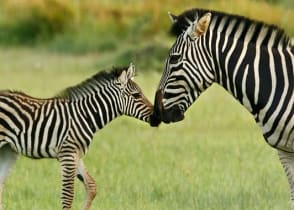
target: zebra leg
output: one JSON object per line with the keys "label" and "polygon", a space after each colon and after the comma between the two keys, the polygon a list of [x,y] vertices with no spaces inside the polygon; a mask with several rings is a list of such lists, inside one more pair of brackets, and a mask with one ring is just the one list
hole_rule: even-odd
{"label": "zebra leg", "polygon": [[87,169],[86,169],[82,160],[80,160],[77,171],[77,176],[79,180],[83,182],[86,192],[86,199],[84,205],[83,210],[89,210],[92,203],[96,195],[96,184],[94,179],[88,174]]}
{"label": "zebra leg", "polygon": [[278,151],[279,158],[281,162],[287,176],[290,188],[291,194],[291,199],[293,204],[294,202],[294,153],[290,153],[279,150]]}
{"label": "zebra leg", "polygon": [[74,194],[74,181],[76,174],[78,162],[78,156],[74,153],[69,153],[71,154],[61,155],[59,156],[59,160],[61,164],[62,180],[62,192],[61,196],[62,206],[62,210],[70,210],[72,206]]}
{"label": "zebra leg", "polygon": [[4,145],[4,146],[0,148],[0,210],[2,210],[2,194],[6,178],[8,175],[11,168],[16,161],[18,156],[18,154],[13,151],[9,145]]}

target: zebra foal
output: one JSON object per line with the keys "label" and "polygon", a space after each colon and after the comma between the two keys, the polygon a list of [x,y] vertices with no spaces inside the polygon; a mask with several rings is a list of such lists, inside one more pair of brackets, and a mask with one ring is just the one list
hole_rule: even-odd
{"label": "zebra foal", "polygon": [[[60,162],[62,174],[62,191],[61,198],[63,210],[70,210],[72,206],[74,191],[74,178],[76,177],[83,182],[86,192],[86,198],[83,209],[88,210],[96,194],[96,185],[94,179],[89,175],[85,166],[81,158],[86,154],[95,132],[101,129],[108,123],[120,115],[127,115],[148,122],[153,106],[144,95],[139,87],[132,79],[135,74],[135,69],[132,63],[129,67],[123,68],[115,68],[110,72],[100,72],[83,82],[73,87],[66,88],[59,96],[48,99],[41,99],[33,98],[20,92],[4,91],[0,91],[0,193],[2,193],[4,182],[10,169],[15,162],[19,154],[35,159],[44,158],[55,158]],[[2,210],[2,200],[0,200],[0,210]]]}
{"label": "zebra foal", "polygon": [[150,124],[157,127],[161,121],[168,123],[183,120],[185,111],[196,101],[200,94],[214,83],[221,85],[250,112],[259,126],[267,143],[277,150],[279,157],[289,181],[292,200],[294,200],[294,48],[285,32],[277,27],[236,15],[232,15],[219,12],[200,9],[194,9],[183,12],[180,16],[169,14],[173,23],[171,31],[177,38],[170,50],[166,62],[165,68],[155,97],[154,112],[151,117]]}

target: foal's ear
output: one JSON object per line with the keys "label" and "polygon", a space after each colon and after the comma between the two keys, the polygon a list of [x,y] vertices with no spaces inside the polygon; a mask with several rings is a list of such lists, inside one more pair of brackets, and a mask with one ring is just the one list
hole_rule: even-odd
{"label": "foal's ear", "polygon": [[129,79],[133,79],[135,76],[135,68],[134,64],[130,63],[129,67],[127,71],[127,78]]}
{"label": "foal's ear", "polygon": [[121,74],[118,78],[118,79],[122,86],[123,87],[127,84],[130,79],[134,79],[133,78],[135,74],[135,66],[131,63],[127,70],[123,70]]}
{"label": "foal's ear", "polygon": [[211,21],[211,13],[209,12],[205,14],[199,19],[199,21],[197,23],[195,28],[194,29],[194,37],[196,38],[201,36],[205,34],[208,29],[209,25]]}

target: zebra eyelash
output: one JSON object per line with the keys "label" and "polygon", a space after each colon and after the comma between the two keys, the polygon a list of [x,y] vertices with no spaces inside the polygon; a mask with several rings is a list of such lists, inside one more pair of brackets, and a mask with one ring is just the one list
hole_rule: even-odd
{"label": "zebra eyelash", "polygon": [[170,57],[169,62],[170,64],[174,64],[178,63],[181,57],[181,55],[179,54],[172,54]]}
{"label": "zebra eyelash", "polygon": [[132,92],[132,96],[136,99],[141,98],[141,93],[137,92],[134,92],[133,94]]}

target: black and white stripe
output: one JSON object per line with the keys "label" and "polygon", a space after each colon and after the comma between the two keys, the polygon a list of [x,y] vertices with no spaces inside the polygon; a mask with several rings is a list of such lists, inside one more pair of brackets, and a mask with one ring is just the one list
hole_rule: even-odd
{"label": "black and white stripe", "polygon": [[48,99],[41,99],[33,98],[21,92],[5,91],[0,91],[0,189],[2,190],[4,181],[13,162],[16,160],[17,154],[21,154],[31,158],[56,158],[61,162],[62,172],[62,206],[63,210],[71,208],[73,198],[74,178],[76,174],[85,185],[87,193],[87,198],[84,209],[88,209],[95,195],[96,189],[94,180],[90,177],[80,159],[85,155],[92,140],[94,133],[102,128],[108,123],[120,115],[128,115],[144,121],[149,121],[149,117],[153,109],[151,103],[146,99],[138,85],[131,80],[134,75],[134,66],[131,64],[129,68],[118,68],[109,73],[105,72],[101,72],[89,79],[76,86],[68,88],[56,97]]}
{"label": "black and white stripe", "polygon": [[[261,129],[267,143],[280,151],[294,155],[294,48],[284,31],[275,26],[252,20],[239,16],[199,9],[192,9],[178,16],[170,15],[173,22],[171,31],[177,38],[170,51],[160,83],[159,90],[163,93],[162,102],[165,110],[172,110],[169,108],[178,106],[184,113],[203,91],[215,82],[221,85],[237,99],[252,113]],[[291,176],[294,177],[294,161],[285,168],[291,168]],[[294,199],[294,180],[289,179]]]}

